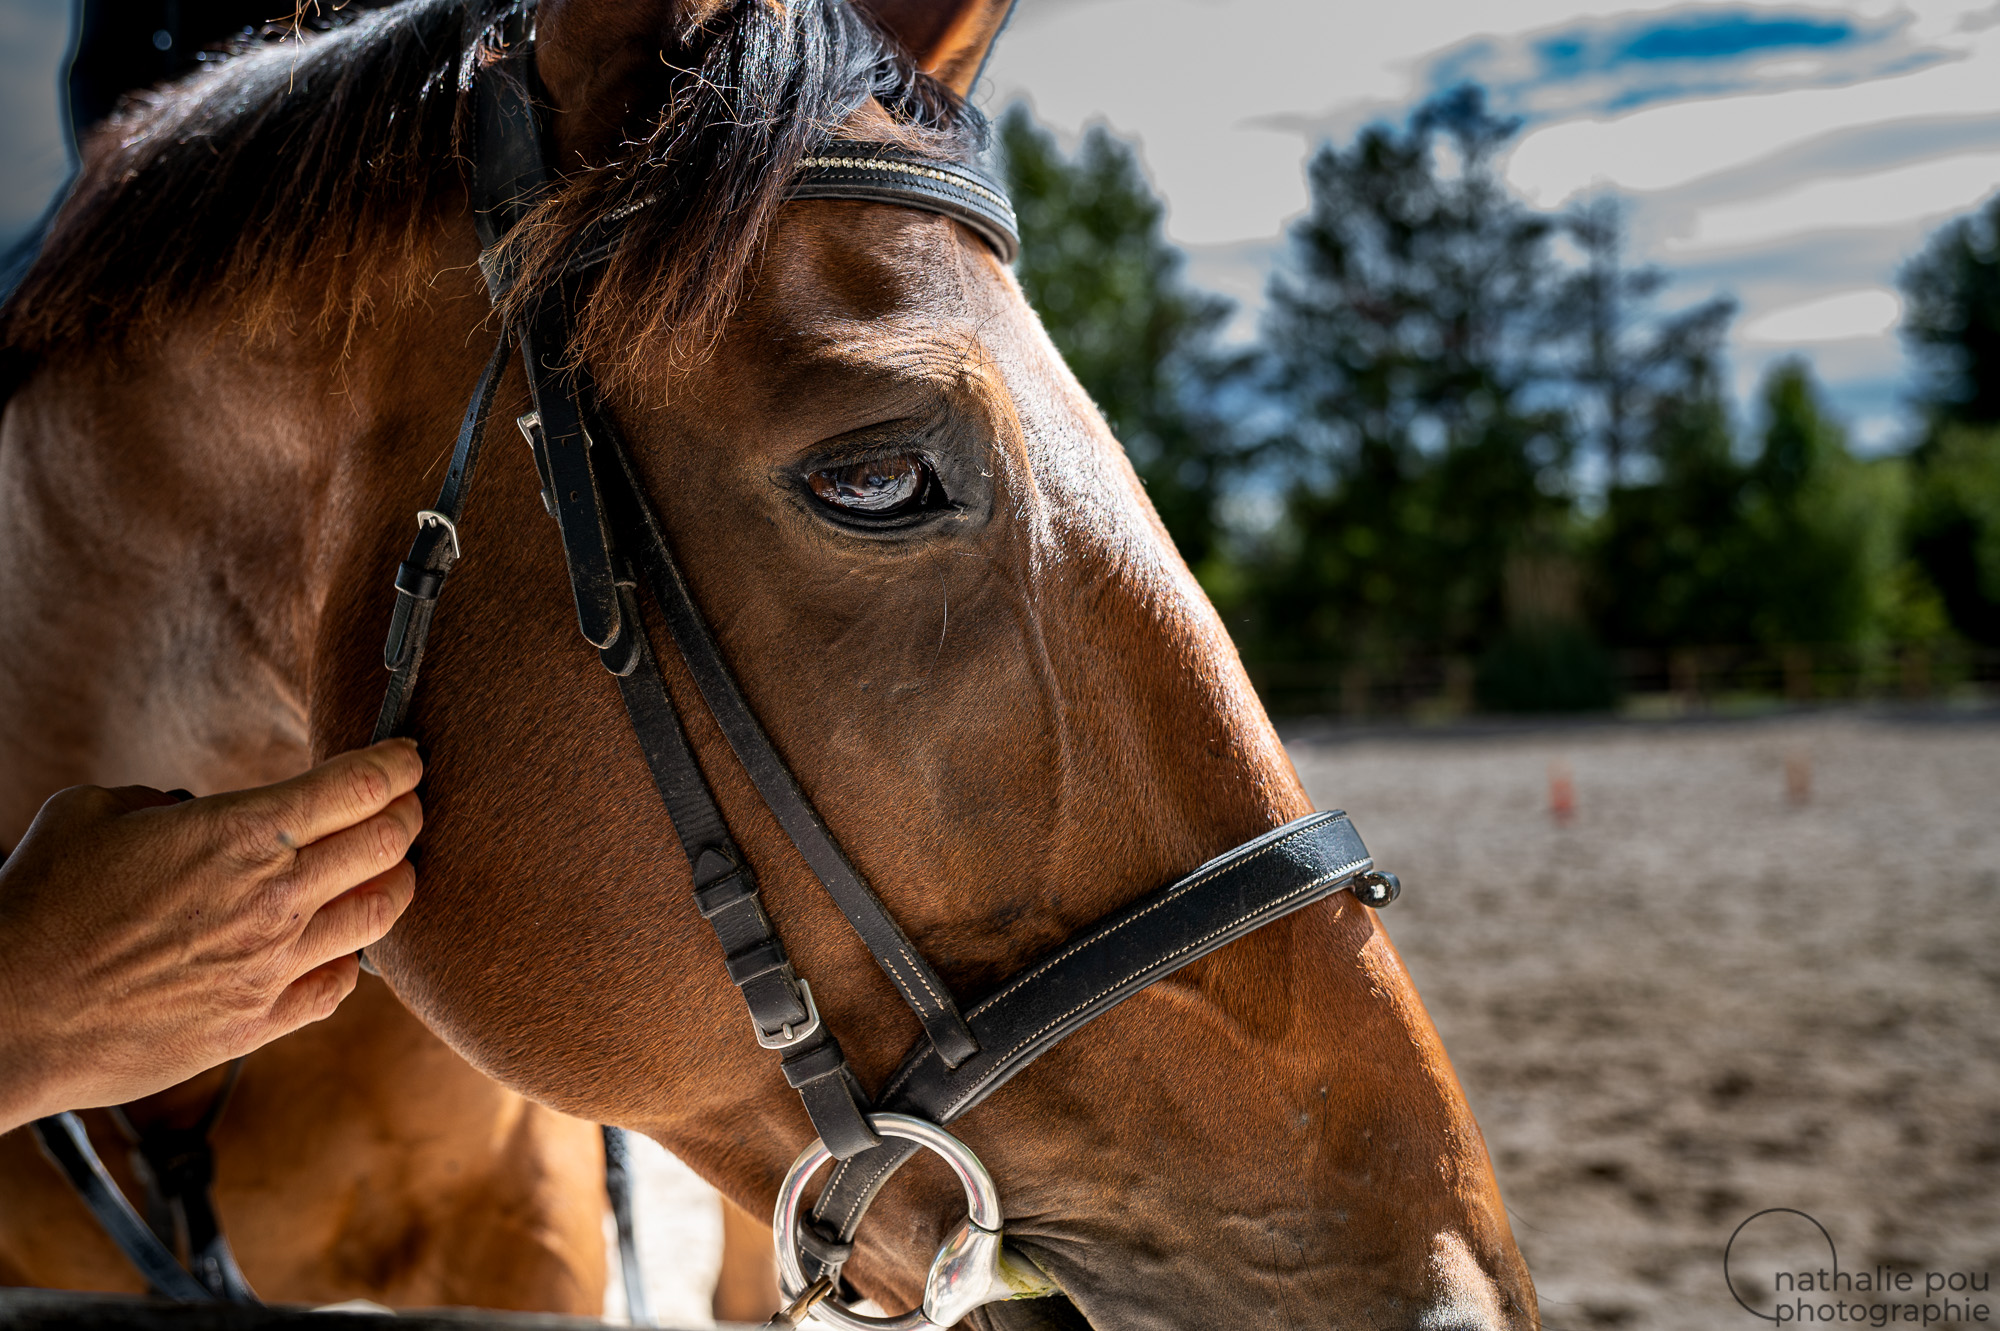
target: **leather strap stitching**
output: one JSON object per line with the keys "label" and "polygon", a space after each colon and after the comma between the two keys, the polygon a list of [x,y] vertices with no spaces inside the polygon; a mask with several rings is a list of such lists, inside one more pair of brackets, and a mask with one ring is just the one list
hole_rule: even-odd
{"label": "leather strap stitching", "polygon": [[[1143,910],[1101,933],[1094,934],[1048,960],[973,1007],[968,1015],[976,1015],[995,1005],[1048,970],[1158,909],[1168,905],[1181,896],[1224,873],[1235,871],[1285,846],[1322,826],[1325,822],[1314,822],[1242,859],[1228,860],[1205,875],[1184,881]],[[1336,819],[1339,815],[1329,814],[1328,821]]]}
{"label": "leather strap stitching", "polygon": [[1060,1026],[1072,1016],[1091,1007],[1108,995],[1149,971],[1214,939],[1231,933],[1248,921],[1273,911],[1302,895],[1311,894],[1326,883],[1351,874],[1354,870],[1345,869],[1320,876],[1283,897],[1264,903],[1227,924],[1172,951],[1151,959],[1144,965],[1100,989],[1088,998],[1036,1030],[1000,1056],[987,1074],[975,1080],[940,1116],[947,1123],[955,1116],[956,1110],[1005,1067],[1010,1058],[1032,1044],[1048,1031]]}

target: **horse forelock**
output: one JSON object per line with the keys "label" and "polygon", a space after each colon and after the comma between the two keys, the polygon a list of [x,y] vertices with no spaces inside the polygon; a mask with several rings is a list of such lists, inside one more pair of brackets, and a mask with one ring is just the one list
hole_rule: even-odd
{"label": "horse forelock", "polygon": [[[177,84],[137,96],[86,140],[83,168],[35,264],[0,314],[0,350],[35,359],[69,345],[122,345],[174,329],[194,305],[219,300],[229,322],[250,338],[315,331],[345,345],[372,323],[420,306],[425,288],[445,276],[439,250],[446,213],[463,211],[470,181],[468,65],[461,0],[411,0],[358,14],[330,31],[248,46]],[[510,240],[520,269],[516,304],[560,279],[564,263],[594,223],[638,203],[590,297],[577,312],[576,352],[614,374],[652,356],[685,367],[709,351],[746,287],[770,224],[803,157],[873,99],[906,145],[960,160],[983,144],[984,122],[946,88],[920,73],[843,0],[730,0],[656,54],[622,134],[598,154],[557,165],[560,183]]]}

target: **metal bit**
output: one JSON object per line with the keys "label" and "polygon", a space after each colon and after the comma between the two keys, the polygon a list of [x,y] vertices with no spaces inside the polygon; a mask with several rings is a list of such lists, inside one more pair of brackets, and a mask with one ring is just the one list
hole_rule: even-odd
{"label": "metal bit", "polygon": [[797,1298],[774,1315],[766,1325],[766,1331],[782,1331],[800,1326],[811,1314],[816,1305],[830,1296],[834,1291],[834,1278],[830,1275],[823,1275],[806,1288]]}

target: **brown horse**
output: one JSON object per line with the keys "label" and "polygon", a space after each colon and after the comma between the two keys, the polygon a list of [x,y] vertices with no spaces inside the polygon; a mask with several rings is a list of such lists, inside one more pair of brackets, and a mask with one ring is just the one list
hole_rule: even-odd
{"label": "brown horse", "polygon": [[[523,290],[547,280],[585,226],[620,204],[648,198],[579,315],[578,353],[591,364],[743,690],[809,794],[919,948],[961,997],[979,993],[1080,926],[1310,806],[1217,620],[1168,542],[1116,442],[1052,349],[1003,264],[960,224],[889,204],[784,200],[798,163],[828,135],[895,141],[945,157],[972,150],[979,128],[962,103],[1007,8],[1003,0],[875,0],[865,21],[837,0],[543,0],[535,49],[563,182],[525,229]],[[182,783],[192,755],[223,785],[365,739],[379,700],[387,585],[493,335],[461,165],[460,15],[447,0],[413,0],[304,45],[245,58],[107,135],[5,334],[32,366],[0,434],[0,599],[12,607],[0,667],[8,746],[52,771]],[[1420,1001],[1374,914],[1343,894],[1238,942],[1145,991],[1052,1051],[954,1126],[998,1178],[1010,1235],[1068,1295],[980,1309],[982,1326],[1529,1328],[1537,1315],[1479,1134]],[[545,1105],[649,1133],[758,1215],[811,1129],[730,986],[612,683],[578,639],[559,547],[527,458],[496,438],[462,531],[467,555],[438,618],[413,719],[429,759],[419,898],[375,957],[401,1000],[475,1066]],[[654,642],[691,739],[789,950],[864,1082],[879,1086],[919,1029],[736,767],[674,652]],[[918,1161],[871,1211],[849,1277],[885,1305],[908,1307],[962,1202],[945,1174]],[[830,480],[861,466],[912,481],[910,505],[866,521],[823,500]],[[498,413],[527,410],[519,371],[509,371]]]}

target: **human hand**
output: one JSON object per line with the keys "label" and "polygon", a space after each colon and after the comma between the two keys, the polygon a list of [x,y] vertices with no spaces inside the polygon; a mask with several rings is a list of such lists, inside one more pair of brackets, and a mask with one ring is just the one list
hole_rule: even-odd
{"label": "human hand", "polygon": [[53,1112],[126,1102],[151,1094],[329,1015],[357,983],[357,950],[382,938],[411,901],[416,873],[403,856],[423,824],[415,788],[423,768],[413,742],[395,740],[339,756],[285,783],[184,802],[145,787],[75,787],[51,797],[0,872],[0,1132]]}

